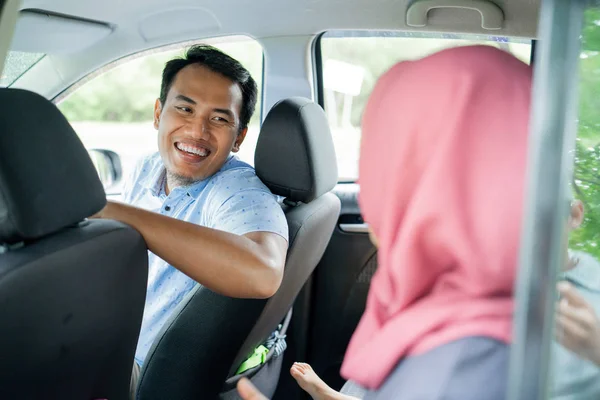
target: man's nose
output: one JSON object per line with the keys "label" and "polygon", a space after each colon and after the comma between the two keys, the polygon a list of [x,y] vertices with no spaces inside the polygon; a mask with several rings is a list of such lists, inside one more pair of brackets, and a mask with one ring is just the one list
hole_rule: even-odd
{"label": "man's nose", "polygon": [[198,121],[190,122],[187,127],[187,133],[191,136],[196,139],[200,139],[208,141],[210,137],[210,128],[206,121],[202,120]]}

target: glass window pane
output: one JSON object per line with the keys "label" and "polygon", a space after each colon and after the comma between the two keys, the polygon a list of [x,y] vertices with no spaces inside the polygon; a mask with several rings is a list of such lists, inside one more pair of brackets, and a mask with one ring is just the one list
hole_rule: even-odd
{"label": "glass window pane", "polygon": [[394,64],[401,61],[418,59],[447,48],[477,44],[489,45],[504,49],[516,55],[524,61],[529,62],[531,51],[531,41],[484,36],[469,36],[453,34],[440,35],[390,32],[362,31],[358,32],[346,31],[329,31],[321,39],[321,48],[323,75],[324,105],[331,127],[338,159],[339,177],[341,181],[354,181],[358,175],[358,158],[360,138],[360,123],[363,109],[377,79]]}

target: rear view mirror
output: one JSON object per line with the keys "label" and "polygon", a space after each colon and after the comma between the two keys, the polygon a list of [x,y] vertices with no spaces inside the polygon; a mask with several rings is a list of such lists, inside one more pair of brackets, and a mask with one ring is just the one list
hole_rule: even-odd
{"label": "rear view mirror", "polygon": [[105,190],[108,190],[118,184],[122,177],[122,167],[119,155],[113,151],[100,149],[89,149],[88,152],[93,163],[97,171]]}

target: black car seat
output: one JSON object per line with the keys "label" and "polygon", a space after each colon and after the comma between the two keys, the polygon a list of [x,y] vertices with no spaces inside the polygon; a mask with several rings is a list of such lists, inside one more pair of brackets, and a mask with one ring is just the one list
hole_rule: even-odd
{"label": "black car seat", "polygon": [[0,88],[0,382],[0,399],[14,400],[43,399],[97,399],[124,400],[129,397],[130,377],[141,324],[146,292],[148,259],[146,246],[138,231],[115,221],[85,219],[101,210],[106,203],[104,190],[87,152],[68,122],[53,104],[39,95],[22,90]]}

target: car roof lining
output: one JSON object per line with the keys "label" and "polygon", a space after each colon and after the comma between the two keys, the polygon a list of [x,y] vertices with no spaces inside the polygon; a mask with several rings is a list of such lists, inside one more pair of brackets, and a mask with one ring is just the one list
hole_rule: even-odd
{"label": "car roof lining", "polygon": [[113,27],[109,24],[91,20],[48,12],[43,10],[27,9],[20,11],[15,30],[12,45],[12,50],[32,53],[55,54],[72,54],[92,46],[112,33]]}
{"label": "car roof lining", "polygon": [[[60,35],[55,33],[51,42],[41,40],[34,50],[47,55],[10,86],[36,91],[51,100],[93,72],[124,58],[179,43],[199,42],[232,36],[246,36],[258,40],[267,53],[282,50],[278,47],[311,42],[314,37],[328,30],[365,30],[471,34],[499,37],[535,38],[540,0],[493,0],[503,11],[505,21],[501,30],[483,30],[481,16],[477,11],[451,8],[440,10],[435,8],[428,13],[428,25],[424,27],[411,27],[406,25],[406,12],[414,0],[379,0],[375,6],[371,0],[310,0],[303,2],[288,0],[180,0],[174,3],[161,0],[106,0],[102,3],[77,0],[23,0],[21,11],[32,10],[54,16],[53,24],[72,24]],[[29,29],[20,30],[13,41],[12,50],[19,50],[18,43],[33,43],[48,35],[48,29],[52,24],[30,24]],[[291,73],[287,64],[284,75]],[[454,2],[460,0],[436,0]]]}
{"label": "car roof lining", "polygon": [[161,0],[106,0],[102,2],[85,2],[78,0],[24,0],[21,15],[13,43],[13,50],[30,51],[33,45],[35,52],[50,54],[68,54],[96,45],[112,33],[119,32],[139,43],[135,51],[140,51],[166,43],[208,37],[242,34],[257,38],[266,37],[315,34],[332,29],[365,29],[486,34],[500,36],[535,38],[540,0],[497,0],[493,2],[504,12],[504,23],[502,29],[490,31],[482,28],[481,17],[477,11],[458,8],[430,9],[428,16],[428,25],[424,27],[407,26],[406,16],[408,8],[415,1],[405,0],[381,0],[375,6],[371,0],[315,0],[307,2],[300,2],[289,0],[221,0],[217,2],[208,0],[169,2]]}

